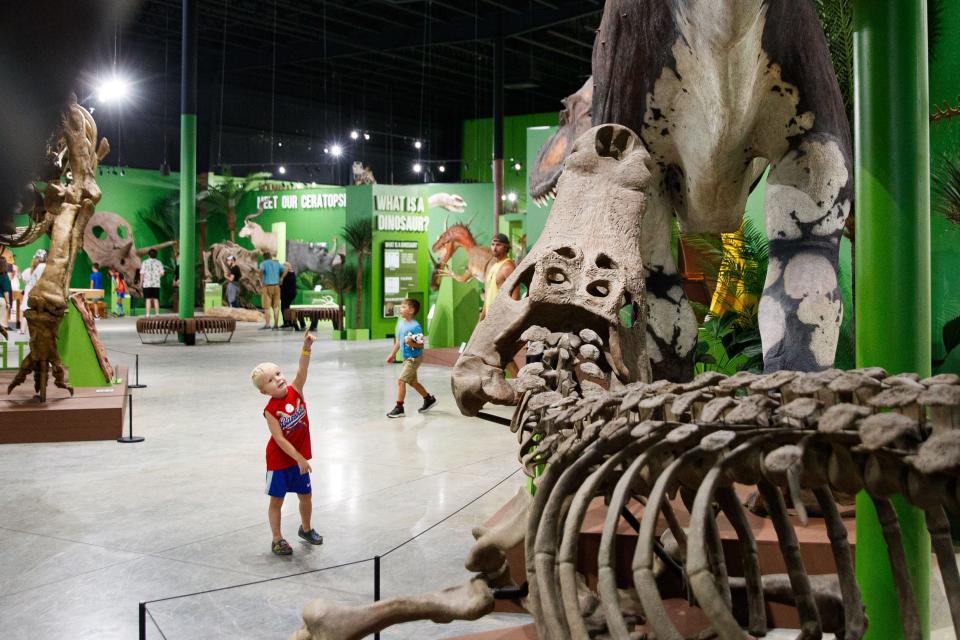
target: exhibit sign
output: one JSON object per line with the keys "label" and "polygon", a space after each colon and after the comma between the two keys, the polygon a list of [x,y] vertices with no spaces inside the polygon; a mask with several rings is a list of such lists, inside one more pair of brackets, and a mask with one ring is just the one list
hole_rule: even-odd
{"label": "exhibit sign", "polygon": [[266,210],[288,210],[297,209],[304,210],[337,209],[346,207],[346,191],[298,191],[298,193],[262,195],[256,196],[256,208]]}
{"label": "exhibit sign", "polygon": [[419,246],[419,241],[384,241],[383,246],[383,318],[389,318],[398,317],[400,302],[406,297],[405,292],[419,290],[418,281],[418,266],[417,261]]}
{"label": "exhibit sign", "polygon": [[378,214],[376,217],[376,227],[378,231],[404,231],[420,233],[427,231],[429,224],[429,216],[416,216],[386,215]]}

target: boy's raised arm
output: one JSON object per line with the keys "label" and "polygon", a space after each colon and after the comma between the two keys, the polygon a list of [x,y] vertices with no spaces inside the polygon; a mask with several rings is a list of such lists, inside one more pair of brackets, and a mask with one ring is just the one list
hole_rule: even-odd
{"label": "boy's raised arm", "polygon": [[293,386],[298,392],[302,394],[302,390],[306,380],[309,366],[312,347],[313,342],[315,341],[316,337],[310,334],[309,329],[304,332],[304,340],[301,351],[297,373],[293,381]]}

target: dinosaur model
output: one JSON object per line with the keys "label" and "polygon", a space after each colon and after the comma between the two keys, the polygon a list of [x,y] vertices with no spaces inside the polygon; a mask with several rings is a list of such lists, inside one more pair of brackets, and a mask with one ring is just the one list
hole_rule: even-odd
{"label": "dinosaur model", "polygon": [[256,213],[245,216],[244,221],[244,225],[238,233],[239,237],[244,238],[248,238],[253,245],[256,251],[260,253],[269,253],[275,257],[278,253],[278,238],[276,232],[266,232],[259,223],[253,222],[253,219],[263,214],[263,210],[261,207]]}
{"label": "dinosaur model", "polygon": [[651,177],[642,234],[649,314],[648,346],[655,377],[689,379],[696,327],[668,248],[673,214],[685,233],[736,231],[751,187],[769,166],[765,207],[771,261],[759,310],[765,369],[821,370],[832,365],[842,313],[836,273],[839,240],[852,205],[852,161],[849,128],[824,37],[812,5],[783,0],[647,2],[616,0],[606,3],[594,46],[592,90],[586,85],[566,101],[559,131],[544,147],[537,162],[544,166],[531,174],[530,188],[534,200],[549,196],[556,186],[559,166],[573,141],[592,124],[619,123],[637,132],[651,156]]}
{"label": "dinosaur model", "polygon": [[352,182],[354,185],[377,184],[376,180],[371,167],[365,165],[359,161],[354,161],[351,168]]}
{"label": "dinosaur model", "polygon": [[[434,278],[445,277],[452,277],[460,282],[466,282],[473,278],[482,283],[488,266],[493,256],[491,249],[486,246],[478,246],[468,224],[458,223],[451,226],[445,225],[444,231],[432,246],[431,251],[438,256],[434,261]],[[457,274],[448,266],[448,262],[459,248],[464,249],[468,257],[467,269],[461,274]]]}
{"label": "dinosaur model", "polygon": [[140,267],[142,257],[148,254],[150,250],[174,247],[174,252],[179,243],[176,239],[138,249],[131,224],[116,212],[97,211],[90,219],[84,231],[83,248],[92,263],[98,263],[103,270],[112,268],[122,273],[125,279],[127,290],[138,297],[142,296],[142,291],[135,275]]}
{"label": "dinosaur model", "polygon": [[[357,608],[317,599],[304,608],[304,624],[292,640],[340,640],[359,638],[405,620],[473,620],[493,611],[495,597],[517,597],[534,618],[539,639],[636,638],[638,624],[658,638],[683,639],[663,601],[684,597],[702,610],[715,637],[737,639],[761,637],[769,630],[766,603],[777,602],[797,608],[802,638],[817,638],[824,631],[849,640],[862,638],[869,621],[854,575],[853,555],[834,494],[865,491],[880,515],[906,638],[920,638],[922,625],[890,496],[899,494],[924,511],[955,630],[960,629],[960,578],[944,507],[957,507],[960,470],[960,377],[949,373],[922,379],[916,374],[887,375],[881,368],[725,375],[709,371],[684,384],[665,381],[624,383],[607,357],[609,346],[596,331],[562,332],[532,325],[520,337],[541,360],[521,368],[516,383],[521,398],[510,424],[520,443],[520,464],[537,485],[534,497],[519,495],[497,527],[473,531],[476,540],[464,566],[476,575],[468,584],[414,597],[401,597]],[[809,523],[802,493],[812,494],[829,537],[836,573],[810,576],[802,562],[795,529]],[[761,568],[755,536],[737,489],[755,488],[766,502],[787,573]],[[590,591],[578,569],[580,531],[589,505],[601,498],[607,506],[596,560],[598,584]],[[526,585],[512,587],[506,551],[523,544]],[[722,515],[733,529],[737,559],[724,555],[717,521]],[[628,572],[616,565],[630,539],[619,532],[626,524],[638,533]],[[629,503],[645,505],[639,517],[626,510]]]}
{"label": "dinosaur model", "polygon": [[28,299],[29,308],[24,312],[30,335],[30,351],[8,388],[8,392],[23,382],[31,372],[34,377],[34,386],[41,402],[45,401],[47,385],[51,371],[55,385],[71,392],[57,347],[57,334],[68,305],[68,287],[76,254],[83,244],[83,231],[102,195],[95,179],[99,161],[110,151],[106,139],[97,140],[97,126],[89,112],[77,103],[76,96],[71,95],[62,115],[58,128],[48,141],[46,158],[39,180],[45,184],[41,192],[32,186],[21,210],[28,215],[28,224],[9,234],[0,234],[0,246],[24,246],[44,235],[50,235],[50,244],[45,268]]}

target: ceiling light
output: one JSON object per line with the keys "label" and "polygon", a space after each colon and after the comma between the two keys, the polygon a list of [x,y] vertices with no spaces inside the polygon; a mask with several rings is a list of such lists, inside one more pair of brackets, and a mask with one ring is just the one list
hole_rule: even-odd
{"label": "ceiling light", "polygon": [[514,192],[509,192],[506,197],[507,201],[512,202],[510,203],[516,202],[517,198],[517,194]]}
{"label": "ceiling light", "polygon": [[282,147],[283,145],[282,141],[278,141],[278,147]]}
{"label": "ceiling light", "polygon": [[323,151],[324,154],[328,154],[329,152],[329,148],[324,146]]}
{"label": "ceiling light", "polygon": [[415,163],[413,166],[413,171],[416,173],[420,173],[422,169],[422,165],[419,163]]}
{"label": "ceiling light", "polygon": [[506,196],[505,194],[501,194],[501,201],[505,201],[506,200]]}
{"label": "ceiling light", "polygon": [[284,175],[286,172],[286,170],[285,166],[281,165],[278,170],[281,175]]}
{"label": "ceiling light", "polygon": [[445,173],[446,167],[445,169],[445,165],[439,165],[438,169],[440,173]]}
{"label": "ceiling light", "polygon": [[516,162],[513,166],[513,167],[516,171],[520,171],[522,169],[522,165],[520,162]]}
{"label": "ceiling light", "polygon": [[130,84],[128,80],[118,75],[114,75],[102,81],[98,93],[98,97],[100,101],[106,103],[115,102],[119,103],[124,101],[130,96]]}
{"label": "ceiling light", "polygon": [[359,137],[359,132],[356,130],[352,130],[350,133],[350,138],[356,141]]}
{"label": "ceiling light", "polygon": [[342,148],[339,144],[335,144],[330,147],[330,153],[335,157],[339,157],[342,153]]}
{"label": "ceiling light", "polygon": [[415,140],[414,143],[414,147],[419,150],[420,149],[422,148],[422,142],[419,140]]}
{"label": "ceiling light", "polygon": [[363,136],[364,140],[369,141],[371,136],[370,135],[369,133],[365,132],[364,131]]}

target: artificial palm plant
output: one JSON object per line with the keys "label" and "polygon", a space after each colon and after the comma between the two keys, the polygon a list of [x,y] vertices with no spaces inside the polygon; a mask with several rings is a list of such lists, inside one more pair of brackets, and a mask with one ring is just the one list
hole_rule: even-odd
{"label": "artificial palm plant", "polygon": [[268,172],[252,173],[244,178],[228,177],[218,184],[212,185],[198,194],[198,201],[202,204],[207,216],[212,215],[223,215],[226,220],[231,242],[236,242],[235,232],[237,219],[236,208],[243,196],[249,192],[259,189],[272,175]]}
{"label": "artificial palm plant", "polygon": [[353,290],[356,285],[357,279],[356,275],[357,269],[352,265],[342,262],[328,271],[326,271],[319,275],[320,282],[324,288],[335,291],[337,295],[337,299],[341,321],[340,331],[344,331],[344,295]]}
{"label": "artificial palm plant", "polygon": [[364,261],[371,254],[373,237],[372,220],[368,218],[359,220],[349,224],[342,229],[342,234],[346,242],[357,261],[356,276],[356,298],[354,328],[359,328],[361,323],[363,280]]}

